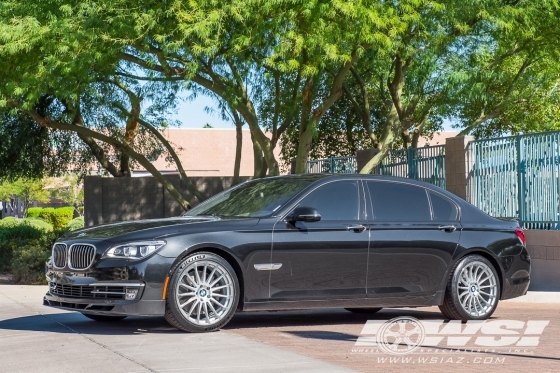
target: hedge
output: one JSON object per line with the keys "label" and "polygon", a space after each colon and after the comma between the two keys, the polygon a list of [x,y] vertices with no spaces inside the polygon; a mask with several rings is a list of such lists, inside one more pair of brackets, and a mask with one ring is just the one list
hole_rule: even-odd
{"label": "hedge", "polygon": [[0,271],[7,271],[11,272],[15,281],[25,283],[45,283],[44,270],[45,262],[50,255],[52,246],[56,238],[61,232],[53,232],[53,226],[38,218],[17,219],[9,217],[0,220]]}
{"label": "hedge", "polygon": [[79,229],[84,228],[85,225],[84,220],[84,216],[75,218],[68,223],[66,227],[67,230],[72,231]]}
{"label": "hedge", "polygon": [[44,208],[36,207],[28,208],[27,213],[27,217],[32,218],[40,218],[49,223],[53,226],[54,230],[63,230],[72,219],[74,215],[74,208],[70,206],[71,207],[51,208]]}

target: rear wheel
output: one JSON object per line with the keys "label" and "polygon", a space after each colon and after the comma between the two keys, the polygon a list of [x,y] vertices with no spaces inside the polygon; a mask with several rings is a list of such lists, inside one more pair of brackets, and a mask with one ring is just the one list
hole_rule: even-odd
{"label": "rear wheel", "polygon": [[238,279],[231,265],[223,258],[218,255],[207,252],[197,252],[184,259],[172,276],[167,294],[167,300],[165,318],[173,326],[186,332],[204,332],[217,330],[226,325],[233,316],[238,304],[240,291]]}
{"label": "rear wheel", "polygon": [[496,308],[499,300],[500,292],[500,282],[495,268],[489,260],[479,255],[470,255],[460,260],[456,265],[451,275],[447,286],[443,305],[439,306],[442,313],[449,319],[464,320],[482,320],[486,319],[492,315]]}
{"label": "rear wheel", "polygon": [[82,313],[82,315],[90,319],[101,322],[115,322],[120,321],[127,317],[128,316],[114,316],[104,315],[88,314]]}
{"label": "rear wheel", "polygon": [[372,314],[376,313],[382,309],[383,308],[346,308],[344,309],[353,313],[362,314]]}

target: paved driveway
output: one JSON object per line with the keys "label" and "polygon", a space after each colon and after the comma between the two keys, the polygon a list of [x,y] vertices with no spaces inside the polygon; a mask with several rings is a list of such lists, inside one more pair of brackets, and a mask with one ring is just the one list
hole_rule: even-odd
{"label": "paved driveway", "polygon": [[[320,372],[378,371],[452,372],[560,372],[560,294],[534,293],[517,301],[501,302],[491,321],[515,320],[525,323],[531,320],[550,320],[542,334],[531,334],[538,337],[538,346],[524,349],[503,347],[480,352],[462,352],[452,348],[445,348],[402,356],[379,353],[365,353],[354,345],[368,320],[386,320],[401,316],[410,316],[425,322],[443,318],[437,308],[399,309],[384,310],[374,315],[355,315],[343,310],[330,310],[242,313],[237,314],[223,331],[206,334],[186,334],[169,327],[163,318],[129,318],[115,324],[107,324],[91,321],[76,313],[61,312],[41,305],[41,299],[47,287],[0,285],[0,372],[41,372],[45,371],[68,372]],[[482,333],[477,332],[463,350],[473,348],[472,341]]]}
{"label": "paved driveway", "polygon": [[129,318],[114,324],[100,323],[87,319],[80,314],[66,312],[42,306],[42,297],[47,291],[47,286],[32,286],[0,285],[0,372],[13,373],[51,372],[66,373],[93,372],[97,373],[110,372],[229,372],[351,372],[351,370],[264,343],[255,341],[241,335],[225,331],[203,334],[191,334],[180,332],[169,326],[163,318]]}

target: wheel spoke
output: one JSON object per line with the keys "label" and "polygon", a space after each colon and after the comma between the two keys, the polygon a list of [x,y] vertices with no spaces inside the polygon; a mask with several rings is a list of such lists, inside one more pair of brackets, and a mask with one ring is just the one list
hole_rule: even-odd
{"label": "wheel spoke", "polygon": [[217,312],[213,306],[211,302],[208,302],[207,304],[208,306],[214,314],[216,318],[218,317],[218,313]]}
{"label": "wheel spoke", "polygon": [[178,285],[180,286],[178,287],[182,287],[192,291],[196,291],[197,290],[196,288],[183,283],[182,283]]}
{"label": "wheel spoke", "polygon": [[206,279],[207,273],[206,274],[207,268],[207,264],[205,264],[203,268],[203,272],[202,283],[206,283]]}
{"label": "wheel spoke", "polygon": [[213,291],[219,290],[231,286],[231,284],[224,284],[224,285],[217,287],[213,287],[212,290]]}
{"label": "wheel spoke", "polygon": [[178,293],[179,298],[180,297],[190,296],[194,296],[197,294],[194,292],[191,292],[187,293]]}
{"label": "wheel spoke", "polygon": [[200,325],[200,319],[202,306],[202,302],[198,302],[197,317],[197,321]]}
{"label": "wheel spoke", "polygon": [[193,298],[190,298],[185,302],[179,305],[180,308],[182,308],[189,304],[190,303],[196,300],[196,297],[191,297]]}
{"label": "wheel spoke", "polygon": [[223,304],[212,298],[210,298],[210,301],[215,303],[222,308],[223,308]]}
{"label": "wheel spoke", "polygon": [[194,269],[196,281],[197,281],[197,284],[201,284],[201,280],[200,276],[198,272],[198,267],[195,265]]}
{"label": "wheel spoke", "polygon": [[[189,316],[190,316],[196,307],[199,303],[198,299],[197,301],[193,303],[193,304],[189,310],[187,314]],[[192,298],[195,299],[197,298]]]}
{"label": "wheel spoke", "polygon": [[210,324],[210,318],[209,320],[208,309],[207,304],[205,301],[204,306],[205,317],[206,319],[208,324]]}
{"label": "wheel spoke", "polygon": [[230,295],[216,294],[212,294],[212,297],[219,297],[228,299],[232,297]]}
{"label": "wheel spoke", "polygon": [[213,282],[209,285],[211,288],[222,279],[225,275],[226,274],[223,274],[220,276]]}
{"label": "wheel spoke", "polygon": [[208,277],[207,280],[207,282],[212,281],[212,279],[217,269],[217,267],[214,267],[212,270],[212,271]]}

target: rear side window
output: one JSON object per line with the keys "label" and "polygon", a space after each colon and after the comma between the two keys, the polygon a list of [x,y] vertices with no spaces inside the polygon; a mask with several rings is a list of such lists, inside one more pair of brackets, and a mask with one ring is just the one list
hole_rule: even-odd
{"label": "rear side window", "polygon": [[339,182],[333,182],[322,186],[313,191],[300,202],[298,206],[306,206],[316,208],[321,216],[321,220],[358,220],[359,212],[359,200],[358,183],[355,181],[341,181]]}
{"label": "rear side window", "polygon": [[433,219],[437,221],[453,221],[457,220],[458,214],[457,208],[455,204],[445,197],[433,192],[429,193],[432,206],[433,215]]}
{"label": "rear side window", "polygon": [[414,222],[431,221],[430,207],[426,191],[422,188],[410,185],[400,183],[369,181],[367,184],[371,198],[373,213],[373,219],[377,221],[406,222]]}

